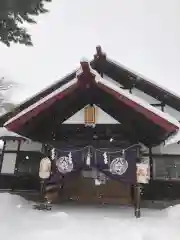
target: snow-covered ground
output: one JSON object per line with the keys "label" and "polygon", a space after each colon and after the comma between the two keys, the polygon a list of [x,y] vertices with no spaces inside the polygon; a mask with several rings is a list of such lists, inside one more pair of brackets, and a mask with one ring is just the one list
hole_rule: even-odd
{"label": "snow-covered ground", "polygon": [[180,205],[177,205],[164,210],[142,210],[142,218],[138,219],[133,218],[133,208],[125,208],[116,206],[112,207],[87,207],[63,206],[54,207],[52,211],[46,212],[33,210],[31,204],[22,198],[6,193],[0,193],[0,239],[5,240],[48,240],[56,239],[71,240],[107,240],[115,240],[113,239],[122,240],[180,240]]}

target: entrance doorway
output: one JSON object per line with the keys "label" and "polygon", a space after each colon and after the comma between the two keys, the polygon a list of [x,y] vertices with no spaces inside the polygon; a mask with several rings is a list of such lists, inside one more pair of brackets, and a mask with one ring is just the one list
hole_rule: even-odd
{"label": "entrance doorway", "polygon": [[[110,177],[106,178],[105,183],[96,185],[95,178],[90,176],[88,177],[83,175],[83,170],[79,171],[75,171],[69,174],[65,174],[63,182],[63,187],[60,192],[59,196],[60,200],[67,201],[71,201],[85,203],[106,203],[131,205],[133,201],[132,194],[132,184],[123,182]],[[63,151],[62,149],[72,149],[72,154],[74,148],[79,149],[84,149],[88,146],[92,146],[93,149],[98,149],[102,152],[111,150],[113,152],[120,151],[121,149],[125,149],[137,142],[131,137],[129,141],[128,134],[124,133],[121,124],[112,124],[108,125],[102,124],[97,125],[95,128],[89,128],[82,125],[72,124],[64,124],[64,126],[61,125],[60,129],[56,133],[59,138],[49,143],[52,146]],[[89,175],[94,174],[89,171]]]}
{"label": "entrance doorway", "polygon": [[[59,196],[60,200],[67,201],[82,203],[93,204],[114,204],[131,205],[132,203],[132,193],[131,188],[132,190],[131,184],[119,181],[109,178],[108,178],[101,184],[97,184],[95,180],[91,177],[84,176],[83,172],[79,172],[74,174],[66,176],[64,180],[64,183],[62,191],[61,191]],[[90,172],[89,175],[91,175]]]}

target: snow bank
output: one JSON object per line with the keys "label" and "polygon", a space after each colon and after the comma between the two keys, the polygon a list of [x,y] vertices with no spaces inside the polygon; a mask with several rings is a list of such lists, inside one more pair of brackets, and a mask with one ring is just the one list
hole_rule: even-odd
{"label": "snow bank", "polygon": [[180,222],[180,205],[169,208],[162,211],[154,210],[142,210],[142,218],[138,219],[133,218],[133,208],[125,208],[117,206],[112,207],[108,206],[100,207],[70,207],[64,206],[54,207],[52,211],[48,212],[33,210],[30,203],[20,197],[8,194],[4,194],[0,193],[0,231],[2,240],[33,240],[40,240],[38,239],[48,240],[53,238],[57,239],[76,240],[103,240],[113,240],[117,239],[128,240],[157,240],[161,239],[166,240],[180,240],[180,230],[179,226]]}
{"label": "snow bank", "polygon": [[175,220],[180,221],[180,204],[177,205],[168,207],[168,208],[164,210],[168,218],[171,219]]}
{"label": "snow bank", "polygon": [[1,193],[0,196],[0,210],[4,209],[6,207],[14,207],[20,204],[25,205],[27,205],[28,201],[27,201],[23,198],[19,196],[15,195],[12,195],[8,193]]}
{"label": "snow bank", "polygon": [[26,208],[30,207],[30,206],[27,201],[23,198],[19,196],[8,194],[10,193],[1,193],[0,196],[0,218],[4,213],[7,217],[8,214],[12,215],[12,212],[17,211],[22,208],[22,207],[28,209]]}

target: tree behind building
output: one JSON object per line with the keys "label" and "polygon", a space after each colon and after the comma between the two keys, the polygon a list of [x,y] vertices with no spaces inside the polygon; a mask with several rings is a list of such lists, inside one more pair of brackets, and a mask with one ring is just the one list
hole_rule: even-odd
{"label": "tree behind building", "polygon": [[49,11],[44,7],[45,3],[53,1],[51,0],[1,0],[0,3],[0,41],[7,45],[8,47],[12,43],[17,43],[32,46],[32,42],[31,37],[26,28],[23,27],[23,23],[28,22],[26,23],[35,24],[36,22],[34,18],[34,17],[44,13],[47,13]]}

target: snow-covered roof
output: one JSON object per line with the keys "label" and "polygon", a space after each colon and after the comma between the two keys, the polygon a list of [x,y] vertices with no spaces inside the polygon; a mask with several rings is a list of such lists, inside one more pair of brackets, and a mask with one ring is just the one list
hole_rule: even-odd
{"label": "snow-covered roof", "polygon": [[175,135],[171,136],[165,141],[165,145],[173,144],[179,142],[180,140],[180,125],[179,121],[178,121],[173,117],[167,113],[163,112],[160,110],[152,106],[148,103],[142,99],[127,92],[117,86],[117,84],[113,84],[113,83],[101,78],[99,78],[98,81],[114,90],[127,97],[133,101],[137,103],[150,111],[158,115],[162,118],[166,119],[169,122],[177,126],[179,130],[177,131]]}
{"label": "snow-covered roof", "polygon": [[175,125],[180,129],[180,123],[174,118],[167,113],[165,113],[158,109],[152,106],[144,100],[136,96],[135,96],[121,88],[116,84],[107,80],[107,79],[102,78],[96,71],[91,68],[91,72],[96,75],[96,77],[95,79],[97,83],[99,82],[108,87],[119,93],[132,101],[133,101],[157,115],[171,123]]}
{"label": "snow-covered roof", "polygon": [[0,128],[0,138],[4,136],[13,137],[19,137],[21,136],[17,134],[8,130],[4,127]]}
{"label": "snow-covered roof", "polygon": [[21,138],[26,139],[26,138],[16,133],[12,132],[8,130],[4,127],[1,127],[0,130],[0,139],[4,137]]}
{"label": "snow-covered roof", "polygon": [[175,144],[179,142],[180,142],[180,130],[174,135],[176,136],[173,136],[170,138],[166,140],[165,144],[166,146],[171,144]]}
{"label": "snow-covered roof", "polygon": [[[98,87],[102,87],[99,85],[103,85],[106,89],[110,89],[119,94],[121,100],[125,99],[127,106],[129,105],[130,108],[135,108],[135,111],[141,113],[146,116],[147,120],[149,119],[156,124],[167,130],[167,134],[176,133],[180,128],[180,123],[176,119],[154,107],[150,105],[145,101],[140,98],[129,93],[123,89],[118,86],[118,84],[103,78],[97,71],[91,68],[89,63],[89,68],[91,73],[95,76],[95,81]],[[75,90],[78,86],[79,81],[79,77],[84,72],[82,64],[81,67],[77,70],[75,78],[71,79],[60,87],[55,89],[55,90],[41,98],[41,99],[36,101],[36,102],[31,104],[26,108],[5,122],[4,126],[13,131],[15,131],[19,124],[22,125],[33,117],[53,104],[56,100],[64,97],[67,93],[69,94],[71,88]],[[20,117],[25,116],[23,119]],[[128,103],[131,102],[131,105]]]}
{"label": "snow-covered roof", "polygon": [[[180,128],[180,123],[173,117],[170,114],[163,112],[160,110],[152,106],[147,102],[144,100],[125,91],[121,88],[122,86],[122,85],[115,81],[111,79],[111,81],[108,81],[108,77],[107,76],[105,80],[103,77],[103,81],[108,87],[108,85],[115,90],[113,86],[113,82],[117,87],[116,88],[120,93],[125,95],[129,98],[136,101],[141,105],[146,108],[164,118],[170,122],[175,124],[176,125]],[[124,65],[119,63],[119,62],[109,59],[106,60],[116,65],[121,68],[126,70],[130,73],[136,76],[137,76],[139,81],[144,80],[165,91],[179,98],[180,98],[180,96],[176,93],[153,81],[136,72],[131,69],[130,69]],[[165,145],[173,144],[179,142],[180,140],[180,129],[177,133],[166,140]],[[91,68],[91,72],[92,70],[96,75],[97,73],[97,72]],[[102,77],[99,76],[97,77],[100,77],[99,79]]]}
{"label": "snow-covered roof", "polygon": [[173,91],[171,90],[170,90],[164,86],[163,86],[160,84],[146,77],[139,73],[138,73],[135,71],[120,63],[114,60],[107,58],[107,62],[108,61],[113,64],[114,64],[123,69],[127,71],[138,78],[138,81],[142,81],[146,80],[144,81],[148,82],[158,88],[160,88],[160,89],[165,91],[166,92],[167,92],[180,99],[180,95],[179,95]]}
{"label": "snow-covered roof", "polygon": [[71,86],[77,83],[77,78],[76,78],[72,80],[58,89],[57,89],[51,93],[46,96],[35,103],[31,105],[27,108],[22,111],[10,119],[4,124],[5,126],[17,119],[26,114],[26,113],[31,111],[37,107],[51,99],[60,93],[67,89]]}

